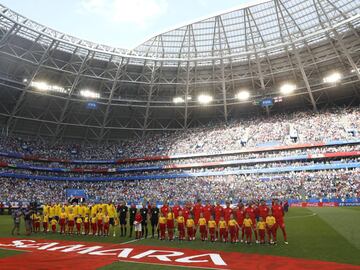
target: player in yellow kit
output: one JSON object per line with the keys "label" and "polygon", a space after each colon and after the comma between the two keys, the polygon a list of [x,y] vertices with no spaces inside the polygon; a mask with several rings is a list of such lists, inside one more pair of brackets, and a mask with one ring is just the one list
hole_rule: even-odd
{"label": "player in yellow kit", "polygon": [[46,233],[48,232],[49,220],[49,218],[48,211],[45,211],[45,214],[44,212],[42,220],[43,224],[43,232]]}
{"label": "player in yellow kit", "polygon": [[104,215],[102,211],[102,208],[99,208],[98,211],[97,215],[96,213],[97,221],[97,230],[98,230],[97,234],[98,236],[103,235],[103,219]]}
{"label": "player in yellow kit", "polygon": [[115,220],[117,216],[116,215],[116,209],[113,203],[109,203],[107,206],[107,212],[109,216],[109,224],[110,224],[113,231],[113,237],[117,236],[116,235],[115,228],[116,228],[116,224]]}
{"label": "player in yellow kit", "polygon": [[166,226],[167,222],[167,218],[165,217],[164,216],[162,212],[160,212],[160,213],[157,229],[160,233],[160,240],[165,240]]}
{"label": "player in yellow kit", "polygon": [[257,222],[257,226],[258,232],[260,239],[260,244],[265,244],[266,225],[266,223],[261,216],[260,218],[259,216],[259,221]]}
{"label": "player in yellow kit", "polygon": [[54,218],[52,218],[50,222],[52,231],[52,233],[56,233],[56,231],[57,223],[58,223],[56,219]]}
{"label": "player in yellow kit", "polygon": [[51,204],[51,207],[50,205],[48,209],[49,213],[49,218],[51,219],[55,217],[55,207],[56,209],[55,204]]}
{"label": "player in yellow kit", "polygon": [[89,233],[90,225],[90,221],[88,213],[87,215],[86,213],[83,221],[84,225],[84,231],[85,235],[88,235]]}
{"label": "player in yellow kit", "polygon": [[166,216],[167,218],[167,226],[168,236],[170,241],[174,240],[174,236],[175,220],[175,216],[172,210],[172,208],[169,208],[169,211]]}
{"label": "player in yellow kit", "polygon": [[76,218],[76,223],[77,235],[80,235],[81,233],[81,229],[83,221],[80,215],[79,214]]}
{"label": "player in yellow kit", "polygon": [[252,229],[253,223],[250,217],[249,218],[249,214],[246,214],[246,216],[244,220],[243,219],[243,224],[245,231],[246,240],[245,243],[250,244],[251,244],[252,240]]}
{"label": "player in yellow kit", "polygon": [[178,238],[180,241],[185,240],[185,219],[182,213],[182,211],[179,211],[179,214],[176,220],[177,222],[178,234]]}
{"label": "player in yellow kit", "polygon": [[269,214],[266,218],[266,227],[268,235],[269,240],[269,244],[276,244],[276,220],[274,216],[273,217],[272,212],[271,210]]}
{"label": "player in yellow kit", "polygon": [[208,231],[209,229],[210,240],[211,242],[215,242],[216,226],[217,226],[216,224],[216,220],[215,222],[214,217],[215,216],[211,215],[210,220],[208,222]]}
{"label": "player in yellow kit", "polygon": [[103,217],[104,234],[104,236],[108,236],[109,234],[110,222],[110,218],[108,213],[106,211]]}
{"label": "player in yellow kit", "polygon": [[203,217],[203,213],[200,213],[200,217],[199,218],[198,223],[200,234],[201,240],[203,241],[207,240],[207,222],[205,218]]}
{"label": "player in yellow kit", "polygon": [[193,217],[192,219],[192,215],[189,215],[189,217],[186,221],[187,233],[188,237],[188,241],[192,241],[195,240],[195,223]]}
{"label": "player in yellow kit", "polygon": [[60,229],[60,234],[65,234],[65,229],[67,221],[67,215],[65,209],[66,208],[62,208],[59,218],[61,219],[59,219]]}
{"label": "player in yellow kit", "polygon": [[232,213],[228,222],[228,228],[230,235],[230,239],[231,243],[235,243],[238,242],[238,232],[240,228],[237,222],[234,218],[234,216]]}
{"label": "player in yellow kit", "polygon": [[73,234],[74,227],[75,223],[75,219],[76,217],[74,213],[73,214],[73,209],[71,208],[69,208],[69,214],[67,215],[68,225],[68,234]]}
{"label": "player in yellow kit", "polygon": [[92,216],[91,221],[92,234],[94,237],[97,233],[97,218],[95,212]]}
{"label": "player in yellow kit", "polygon": [[225,221],[223,216],[221,216],[219,223],[218,221],[219,233],[220,241],[225,242],[227,241],[227,225],[226,221]]}

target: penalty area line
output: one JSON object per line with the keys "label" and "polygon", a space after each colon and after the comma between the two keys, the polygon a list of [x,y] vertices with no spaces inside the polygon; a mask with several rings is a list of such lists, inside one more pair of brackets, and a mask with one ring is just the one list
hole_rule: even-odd
{"label": "penalty area line", "polygon": [[119,260],[116,262],[123,262],[128,263],[141,264],[148,265],[165,266],[175,267],[188,268],[204,269],[215,270],[231,270],[227,268],[217,268],[207,267],[195,266],[191,265],[191,266],[180,265],[164,264],[159,263],[141,262],[131,261],[123,260]]}

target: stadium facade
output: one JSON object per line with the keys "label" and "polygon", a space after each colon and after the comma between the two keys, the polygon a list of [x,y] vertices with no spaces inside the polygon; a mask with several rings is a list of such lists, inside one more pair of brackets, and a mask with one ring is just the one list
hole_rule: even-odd
{"label": "stadium facade", "polygon": [[[235,10],[188,24],[152,37],[132,50],[114,48],[82,40],[59,32],[30,20],[0,4],[0,126],[3,133],[29,135],[43,137],[97,140],[115,140],[133,135],[140,137],[147,132],[179,130],[206,125],[210,122],[228,122],[242,115],[288,111],[300,109],[318,110],[329,105],[360,104],[360,0],[269,0],[243,6]],[[284,83],[296,85],[296,91],[285,96],[278,91]],[[341,81],[334,83],[324,81],[325,77],[335,72],[341,75]],[[240,100],[235,97],[243,88],[250,92],[249,100]],[[262,108],[258,103],[269,99],[283,102]],[[214,98],[205,105],[198,102],[199,95]]]}

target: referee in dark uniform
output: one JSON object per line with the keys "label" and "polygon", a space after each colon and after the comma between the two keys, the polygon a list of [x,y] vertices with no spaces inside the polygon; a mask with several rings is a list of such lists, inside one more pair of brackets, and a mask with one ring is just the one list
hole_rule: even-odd
{"label": "referee in dark uniform", "polygon": [[[153,203],[151,209],[151,214],[150,218],[152,230],[152,238],[156,237],[155,236],[155,228],[157,228],[159,216],[160,211],[158,207],[157,208],[156,203]],[[157,232],[158,236],[159,238],[159,232]]]}
{"label": "referee in dark uniform", "polygon": [[148,215],[149,209],[147,207],[145,203],[143,203],[142,206],[141,210],[140,208],[140,213],[142,217],[142,237],[143,237],[147,238],[148,234]]}
{"label": "referee in dark uniform", "polygon": [[134,225],[135,217],[135,216],[137,212],[137,209],[135,204],[132,204],[129,210],[129,216],[130,234],[129,236],[131,239],[132,235]]}
{"label": "referee in dark uniform", "polygon": [[127,232],[127,222],[126,218],[127,216],[128,208],[123,200],[117,208],[117,211],[119,215],[120,225],[120,235],[121,237],[126,236]]}

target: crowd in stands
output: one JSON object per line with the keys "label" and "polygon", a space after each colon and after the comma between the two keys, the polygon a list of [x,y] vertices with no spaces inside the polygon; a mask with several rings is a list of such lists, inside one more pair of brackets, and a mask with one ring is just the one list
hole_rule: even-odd
{"label": "crowd in stands", "polygon": [[115,143],[102,144],[86,143],[58,143],[52,144],[43,141],[10,137],[0,138],[0,151],[11,151],[51,158],[72,159],[103,159],[107,160],[116,158],[149,156],[158,155],[168,155],[205,152],[212,153],[241,149],[243,146],[252,147],[266,143],[275,143],[283,145],[297,143],[306,143],[318,141],[341,140],[353,139],[358,136],[360,128],[360,108],[350,108],[348,109],[329,109],[320,113],[302,112],[275,115],[267,118],[259,116],[224,125],[211,125],[201,128],[196,128],[178,132],[149,134],[145,138]]}
{"label": "crowd in stands", "polygon": [[322,198],[351,198],[360,197],[360,169],[353,170],[340,170],[309,172],[288,173],[273,175],[234,175],[207,177],[149,180],[97,182],[75,181],[56,181],[24,180],[5,178],[1,178],[0,201],[7,202],[25,201],[54,202],[66,202],[66,189],[84,189],[90,201],[110,201],[119,202],[120,200],[141,202],[142,201],[160,201],[165,199],[174,202],[188,200],[193,201],[199,198],[212,201],[225,200],[236,200],[240,198],[246,200],[263,198],[268,199],[272,198],[289,199]]}

